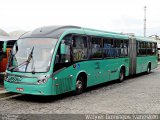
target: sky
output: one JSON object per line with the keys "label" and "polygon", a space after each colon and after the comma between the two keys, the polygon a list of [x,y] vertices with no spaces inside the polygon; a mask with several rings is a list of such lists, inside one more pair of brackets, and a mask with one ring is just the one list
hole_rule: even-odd
{"label": "sky", "polygon": [[134,33],[137,35],[143,36],[144,20],[144,6],[147,6],[146,15],[147,20],[146,23],[146,35],[148,36],[156,34],[156,35],[160,35],[160,0],[0,0],[0,28],[8,32],[19,30],[31,31],[39,27],[54,25],[72,25],[90,28],[98,29],[108,31],[128,33]]}

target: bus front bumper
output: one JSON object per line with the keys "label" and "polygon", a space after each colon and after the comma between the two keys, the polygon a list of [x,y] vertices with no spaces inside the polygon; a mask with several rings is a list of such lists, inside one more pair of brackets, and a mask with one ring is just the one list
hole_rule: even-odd
{"label": "bus front bumper", "polygon": [[20,84],[16,84],[4,81],[4,87],[6,91],[11,92],[19,93],[24,94],[39,95],[44,95],[49,96],[47,95],[52,95],[51,87],[49,86],[47,85],[49,84],[36,85],[32,85]]}

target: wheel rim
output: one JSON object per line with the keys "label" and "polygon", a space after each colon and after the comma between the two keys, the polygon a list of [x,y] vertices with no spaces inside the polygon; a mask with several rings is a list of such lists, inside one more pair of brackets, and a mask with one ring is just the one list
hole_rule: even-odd
{"label": "wheel rim", "polygon": [[150,73],[150,68],[148,66],[147,72]]}
{"label": "wheel rim", "polygon": [[83,85],[82,82],[83,81],[77,80],[76,84],[76,88],[80,90],[81,90]]}
{"label": "wheel rim", "polygon": [[120,75],[120,80],[121,82],[124,78],[124,74],[122,72]]}

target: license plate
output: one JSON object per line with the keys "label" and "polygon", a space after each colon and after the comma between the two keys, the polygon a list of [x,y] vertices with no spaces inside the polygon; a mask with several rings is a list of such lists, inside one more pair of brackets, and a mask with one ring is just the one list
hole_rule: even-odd
{"label": "license plate", "polygon": [[17,91],[23,91],[25,89],[21,88],[16,88]]}

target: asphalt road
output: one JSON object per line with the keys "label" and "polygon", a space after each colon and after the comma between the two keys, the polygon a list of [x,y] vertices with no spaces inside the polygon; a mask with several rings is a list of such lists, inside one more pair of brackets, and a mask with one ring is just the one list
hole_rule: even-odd
{"label": "asphalt road", "polygon": [[56,113],[61,114],[72,113],[76,114],[77,113],[88,114],[92,113],[92,114],[96,113],[107,114],[143,114],[151,113],[158,114],[160,113],[160,75],[159,73],[160,69],[160,65],[158,68],[154,70],[149,74],[148,75],[144,74],[138,75],[134,77],[126,78],[128,79],[121,83],[112,82],[108,83],[89,88],[86,92],[80,95],[75,96],[74,94],[70,93],[57,96],[53,97],[44,97],[28,95],[22,95],[14,97],[10,97],[5,99],[0,99],[0,113],[3,114],[9,113],[14,114],[45,114]]}

